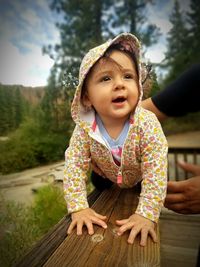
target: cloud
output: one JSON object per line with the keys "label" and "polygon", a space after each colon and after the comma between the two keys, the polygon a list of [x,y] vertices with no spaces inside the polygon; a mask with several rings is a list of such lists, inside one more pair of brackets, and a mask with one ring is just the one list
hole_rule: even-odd
{"label": "cloud", "polygon": [[153,24],[157,25],[160,29],[162,34],[165,35],[166,35],[169,30],[170,30],[172,26],[169,20],[169,16],[172,10],[173,5],[173,1],[166,1],[165,3],[161,1],[160,1],[157,6],[153,5],[148,5],[147,8],[147,13],[148,21]]}
{"label": "cloud", "polygon": [[1,44],[0,57],[0,67],[1,71],[0,74],[0,79],[1,83],[6,84],[21,84],[27,86],[42,86],[46,85],[46,80],[49,74],[49,70],[53,65],[54,61],[47,56],[48,55],[43,56],[40,48],[32,46],[32,53],[24,54],[20,53],[19,49],[9,42],[5,42]]}
{"label": "cloud", "polygon": [[5,1],[1,0],[2,7],[0,11],[0,23],[2,27],[0,29],[0,40],[1,44],[0,51],[0,66],[1,70],[0,77],[0,82],[7,84],[21,84],[29,86],[34,86],[45,85],[51,68],[53,64],[53,62],[48,55],[42,55],[42,46],[49,44],[54,44],[59,42],[59,33],[55,26],[55,18],[53,18],[51,10],[49,9],[47,1],[39,0],[32,1],[28,0],[23,2],[19,0],[12,1],[10,0]]}
{"label": "cloud", "polygon": [[166,50],[166,45],[165,47],[164,43],[159,43],[157,44],[152,47],[148,49],[147,50],[145,54],[145,58],[149,60],[150,62],[155,63],[162,63],[160,62],[164,59]]}
{"label": "cloud", "polygon": [[59,33],[55,26],[55,22],[52,15],[51,11],[46,2],[46,7],[44,10],[44,1],[37,5],[37,1],[29,3],[27,3],[31,1],[27,1],[23,3],[19,1],[14,1],[8,11],[8,6],[1,18],[0,19],[1,25],[5,25],[4,26],[1,31],[2,35],[12,42],[21,48],[26,48],[27,43],[33,43],[41,46],[48,43],[53,41],[54,43],[59,40]]}

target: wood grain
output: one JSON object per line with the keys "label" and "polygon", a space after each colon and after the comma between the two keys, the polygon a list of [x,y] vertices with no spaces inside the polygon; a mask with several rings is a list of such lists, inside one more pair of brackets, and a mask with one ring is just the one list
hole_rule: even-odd
{"label": "wood grain", "polygon": [[120,237],[116,235],[116,225],[115,223],[116,219],[121,219],[129,217],[134,211],[137,205],[138,199],[138,193],[133,189],[120,189],[114,186],[112,188],[103,192],[93,206],[94,209],[99,213],[107,216],[108,220],[107,223],[109,227],[105,230],[96,226],[94,236],[89,236],[85,230],[82,236],[77,236],[75,232],[66,238],[44,265],[45,267],[60,266],[58,267],[73,266],[81,267],[84,266],[102,266],[106,267],[115,266],[124,267],[128,266],[137,267],[147,266],[152,267],[156,267],[160,266],[160,243],[154,243],[149,237],[146,248],[139,245],[139,237],[136,239],[133,245],[127,244],[128,232]]}
{"label": "wood grain", "polygon": [[160,229],[161,251],[161,267],[175,267],[179,266],[184,267],[196,267],[200,265],[197,265],[197,257],[200,244],[200,215],[183,215],[173,212],[165,211],[165,209],[161,215],[160,222]]}

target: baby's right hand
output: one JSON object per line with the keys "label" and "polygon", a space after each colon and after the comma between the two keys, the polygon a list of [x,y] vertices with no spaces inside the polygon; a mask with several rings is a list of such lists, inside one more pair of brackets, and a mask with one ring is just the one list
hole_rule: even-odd
{"label": "baby's right hand", "polygon": [[106,218],[106,216],[101,215],[97,213],[92,209],[90,208],[86,208],[86,209],[75,212],[71,214],[72,221],[68,229],[67,233],[70,234],[71,234],[72,230],[77,226],[77,235],[81,235],[83,226],[86,225],[86,226],[88,230],[88,234],[92,235],[93,234],[94,234],[93,224],[96,224],[106,229],[107,227],[106,223],[104,221]]}

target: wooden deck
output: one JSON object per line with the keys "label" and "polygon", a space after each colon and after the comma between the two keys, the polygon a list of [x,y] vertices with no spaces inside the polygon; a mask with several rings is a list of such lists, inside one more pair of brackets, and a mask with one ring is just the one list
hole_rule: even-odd
{"label": "wooden deck", "polygon": [[164,208],[161,214],[160,221],[160,233],[161,255],[161,267],[200,267],[200,266],[197,266],[197,261],[198,249],[200,245],[200,215],[181,215],[174,212],[168,210]]}

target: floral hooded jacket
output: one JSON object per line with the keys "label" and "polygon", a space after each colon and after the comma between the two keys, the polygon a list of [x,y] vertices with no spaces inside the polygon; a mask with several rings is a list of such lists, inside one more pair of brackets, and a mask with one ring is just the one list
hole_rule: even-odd
{"label": "floral hooded jacket", "polygon": [[[141,84],[142,76],[142,71],[140,59],[140,43],[134,35],[127,33],[123,33],[103,44],[90,50],[83,59],[80,67],[79,78],[79,84],[76,90],[71,110],[73,120],[77,123],[70,141],[70,144],[65,153],[64,186],[64,193],[69,214],[88,207],[86,187],[87,176],[90,168],[91,160],[95,162],[98,167],[104,174],[109,179],[115,183],[121,178],[121,182],[118,186],[127,188],[135,186],[138,182],[142,181],[142,188],[136,213],[157,223],[166,194],[167,180],[167,143],[159,122],[153,113],[143,109],[140,105],[142,94],[142,88]],[[112,44],[116,44],[119,43],[127,50],[134,52],[137,60],[139,72],[139,100],[136,108],[130,117],[130,128],[122,149],[121,165],[119,167],[115,162],[109,148],[101,136],[98,126],[95,120],[95,112],[93,109],[89,111],[85,110],[80,101],[81,93],[81,89],[85,78],[90,69]]]}

